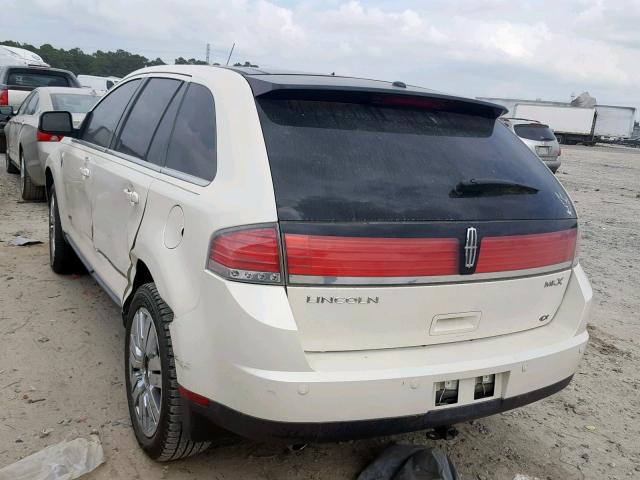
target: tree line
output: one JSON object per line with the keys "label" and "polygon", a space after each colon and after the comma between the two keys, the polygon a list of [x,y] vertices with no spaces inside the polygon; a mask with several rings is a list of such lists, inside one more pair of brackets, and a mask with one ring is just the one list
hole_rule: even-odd
{"label": "tree line", "polygon": [[[49,44],[44,44],[39,47],[25,43],[10,41],[2,41],[0,45],[22,48],[37,54],[47,63],[53,67],[69,70],[76,74],[122,77],[135,70],[145,67],[166,64],[161,58],[152,59],[120,49],[113,51],[105,51],[99,50],[93,53],[85,53],[79,48],[73,48],[68,50],[56,48]],[[189,58],[178,57],[174,60],[174,64],[207,65],[205,61]],[[250,62],[238,63],[233,65],[258,67]]]}

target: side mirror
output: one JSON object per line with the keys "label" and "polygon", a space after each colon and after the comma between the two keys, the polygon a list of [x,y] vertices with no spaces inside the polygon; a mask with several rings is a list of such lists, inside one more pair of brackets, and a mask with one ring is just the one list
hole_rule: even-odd
{"label": "side mirror", "polygon": [[12,106],[0,106],[0,115],[9,116],[13,116],[14,114],[14,110]]}
{"label": "side mirror", "polygon": [[74,136],[75,129],[74,128],[71,113],[64,111],[49,111],[41,114],[40,116],[38,128],[41,132],[53,135],[66,136]]}

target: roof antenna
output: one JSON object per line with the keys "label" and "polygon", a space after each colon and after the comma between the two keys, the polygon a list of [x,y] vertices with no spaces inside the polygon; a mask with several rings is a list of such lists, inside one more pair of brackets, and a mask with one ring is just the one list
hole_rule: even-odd
{"label": "roof antenna", "polygon": [[229,64],[229,62],[233,52],[235,46],[235,42],[234,42],[231,49],[227,60],[226,65],[227,67]]}

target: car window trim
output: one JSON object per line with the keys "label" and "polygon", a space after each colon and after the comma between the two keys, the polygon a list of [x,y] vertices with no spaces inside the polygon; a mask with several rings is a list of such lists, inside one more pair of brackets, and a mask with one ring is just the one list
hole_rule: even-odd
{"label": "car window trim", "polygon": [[159,169],[160,173],[164,174],[171,177],[190,183],[197,186],[205,187],[211,184],[215,178],[215,176],[211,181],[199,177],[188,174],[187,173],[164,166]]}
{"label": "car window trim", "polygon": [[131,155],[107,148],[103,153],[109,154],[121,159],[149,169],[156,172],[161,172],[161,167],[152,163]]}

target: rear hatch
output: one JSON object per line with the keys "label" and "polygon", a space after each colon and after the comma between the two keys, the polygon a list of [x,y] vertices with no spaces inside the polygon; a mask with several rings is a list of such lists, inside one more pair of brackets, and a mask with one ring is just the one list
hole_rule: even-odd
{"label": "rear hatch", "polygon": [[38,87],[74,87],[78,84],[68,73],[52,70],[33,68],[24,68],[12,67],[7,73],[7,77],[6,82],[8,90],[8,105],[13,106],[16,111],[19,108],[23,101],[29,94],[34,89]]}
{"label": "rear hatch", "polygon": [[551,173],[505,126],[495,120],[500,110],[478,102],[362,91],[273,90],[256,98],[271,168],[278,212],[284,274],[290,304],[306,351],[332,351],[406,347],[474,339],[536,328],[551,321],[563,298],[573,260],[577,233],[576,215],[569,197]]}

